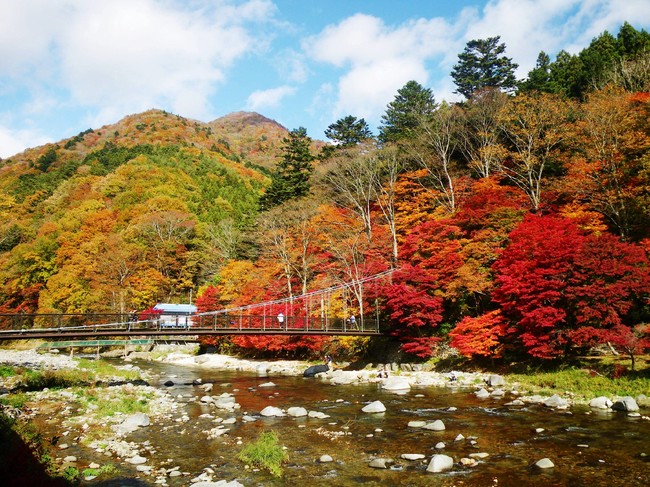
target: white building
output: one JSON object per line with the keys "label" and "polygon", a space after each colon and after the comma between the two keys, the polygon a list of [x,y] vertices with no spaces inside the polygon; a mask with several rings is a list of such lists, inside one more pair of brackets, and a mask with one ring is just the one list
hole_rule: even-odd
{"label": "white building", "polygon": [[177,327],[186,328],[192,323],[189,317],[197,312],[197,308],[195,305],[187,304],[158,303],[153,308],[154,310],[161,311],[160,319],[162,327]]}

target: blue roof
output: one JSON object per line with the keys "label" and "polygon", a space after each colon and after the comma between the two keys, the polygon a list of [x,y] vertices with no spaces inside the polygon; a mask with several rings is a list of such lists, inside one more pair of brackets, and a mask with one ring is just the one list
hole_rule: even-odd
{"label": "blue roof", "polygon": [[159,310],[165,313],[191,314],[196,313],[197,309],[196,305],[186,304],[157,303],[154,307],[155,310]]}

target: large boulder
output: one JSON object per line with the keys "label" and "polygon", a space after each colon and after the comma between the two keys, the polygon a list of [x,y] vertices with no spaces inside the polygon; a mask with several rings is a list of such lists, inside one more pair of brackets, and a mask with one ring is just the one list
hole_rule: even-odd
{"label": "large boulder", "polygon": [[287,413],[289,416],[296,417],[301,417],[306,416],[308,415],[308,411],[303,407],[290,407],[287,409]]}
{"label": "large boulder", "polygon": [[276,407],[272,406],[266,406],[260,413],[261,416],[268,417],[280,417],[285,416],[284,412],[280,409]]}
{"label": "large boulder", "polygon": [[440,454],[435,454],[431,459],[427,468],[427,472],[434,473],[444,472],[453,468],[454,462],[453,458],[446,455]]}
{"label": "large boulder", "polygon": [[505,385],[505,382],[502,376],[494,374],[492,376],[491,374],[487,380],[488,385],[492,387],[497,387]]}
{"label": "large boulder", "polygon": [[635,399],[630,396],[627,396],[620,399],[613,403],[612,408],[614,410],[630,412],[638,411],[639,407]]}
{"label": "large boulder", "polygon": [[382,388],[389,391],[400,391],[409,390],[411,386],[409,382],[404,378],[395,376],[384,379],[381,385]]}
{"label": "large boulder", "polygon": [[314,377],[316,374],[329,371],[329,367],[326,365],[314,365],[306,369],[303,373],[303,377]]}

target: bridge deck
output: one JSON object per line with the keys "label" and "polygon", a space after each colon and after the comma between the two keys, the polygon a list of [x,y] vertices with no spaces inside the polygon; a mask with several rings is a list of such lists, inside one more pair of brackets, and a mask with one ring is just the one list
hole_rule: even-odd
{"label": "bridge deck", "polygon": [[153,320],[85,325],[11,329],[0,330],[0,340],[53,339],[80,339],[98,337],[110,337],[117,338],[165,336],[171,337],[211,335],[309,335],[332,336],[380,336],[379,325],[374,322],[370,325],[362,320],[352,325],[339,320],[316,320],[288,317],[283,323],[257,316],[245,317],[240,316],[235,320],[213,320],[209,325],[205,319],[196,320],[191,317],[184,323],[171,324]]}

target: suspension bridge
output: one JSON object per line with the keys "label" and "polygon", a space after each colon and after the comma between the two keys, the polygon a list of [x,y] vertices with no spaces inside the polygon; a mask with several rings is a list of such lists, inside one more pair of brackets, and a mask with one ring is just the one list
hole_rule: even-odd
{"label": "suspension bridge", "polygon": [[335,336],[381,336],[385,328],[378,304],[378,288],[394,273],[393,269],[387,271],[300,295],[237,307],[187,315],[172,323],[153,316],[142,319],[134,319],[127,314],[87,313],[83,314],[39,313],[0,314],[0,341],[36,339],[63,340],[108,337],[127,340],[133,337],[180,337],[210,335],[312,335]]}

